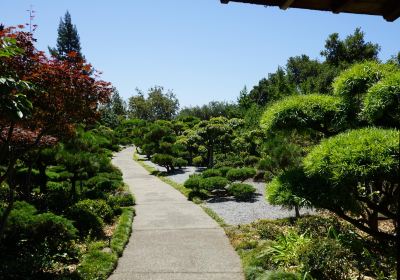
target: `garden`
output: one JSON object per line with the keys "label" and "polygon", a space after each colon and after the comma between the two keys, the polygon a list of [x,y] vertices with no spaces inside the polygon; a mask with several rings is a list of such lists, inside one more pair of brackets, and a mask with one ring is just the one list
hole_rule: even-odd
{"label": "garden", "polygon": [[[139,90],[126,103],[111,84],[100,79],[100,75],[85,59],[80,50],[79,39],[68,43],[63,27],[73,29],[68,12],[60,23],[58,46],[50,50],[51,57],[36,48],[32,32],[24,31],[24,26],[0,28],[0,279],[106,279],[116,266],[130,235],[134,211],[135,199],[122,179],[122,173],[112,165],[112,155],[124,146],[134,145],[136,151],[133,157],[154,175],[182,192],[190,201],[202,205],[205,211],[220,223],[241,258],[246,278],[250,280],[273,279],[398,279],[400,252],[400,147],[400,55],[384,62],[378,60],[379,45],[364,41],[364,33],[359,29],[344,39],[333,34],[326,39],[322,62],[303,55],[288,58],[286,65],[262,80],[249,91],[244,87],[235,103],[214,101],[202,106],[188,107],[179,110],[179,102],[174,93],[157,85],[144,92]],[[244,212],[266,205],[265,212],[280,211],[281,215],[250,216]],[[228,202],[231,208],[220,208]],[[244,213],[245,219],[237,218]]]}
{"label": "garden", "polygon": [[[385,63],[377,61],[378,46],[364,42],[362,32],[357,30],[340,42],[348,52],[345,56],[333,58],[337,51],[329,48],[331,37],[327,39],[324,62],[313,61],[304,56],[290,58],[285,70],[280,68],[249,91],[243,89],[236,105],[213,102],[202,107],[184,108],[175,116],[156,116],[151,113],[164,111],[149,109],[147,115],[138,115],[155,104],[153,98],[157,93],[167,114],[169,104],[177,104],[174,96],[160,88],[150,89],[147,100],[142,93],[128,100],[131,119],[122,121],[116,129],[123,143],[136,145],[135,157],[151,172],[178,189],[194,202],[204,205],[223,226],[242,259],[247,279],[396,279],[396,265],[399,254],[399,189],[398,185],[399,167],[399,119],[400,70],[395,58]],[[226,223],[223,216],[209,206],[211,200],[216,203],[231,200],[249,204],[257,198],[254,182],[261,182],[266,186],[265,198],[269,204],[292,210],[293,214],[281,219],[255,220],[250,223]],[[375,52],[351,53],[356,39],[362,49],[370,50],[375,48]],[[311,215],[302,215],[301,209],[313,209]]]}

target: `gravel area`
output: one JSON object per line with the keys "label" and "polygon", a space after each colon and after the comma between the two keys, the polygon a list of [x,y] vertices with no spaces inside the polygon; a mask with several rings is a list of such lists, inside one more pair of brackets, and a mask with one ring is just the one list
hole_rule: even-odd
{"label": "gravel area", "polygon": [[[295,216],[294,210],[290,211],[283,209],[279,206],[275,206],[268,204],[264,197],[265,191],[265,183],[248,180],[249,181],[244,182],[253,185],[256,189],[256,193],[254,199],[251,201],[237,201],[233,198],[213,198],[206,201],[206,205],[224,219],[226,223],[231,225],[246,224],[261,219],[275,219]],[[314,211],[307,209],[301,209],[300,214],[312,214]]]}
{"label": "gravel area", "polygon": [[[237,201],[233,198],[229,197],[213,198],[205,201],[205,205],[210,208],[220,216],[227,224],[234,225],[250,223],[259,219],[274,219],[292,217],[295,215],[294,210],[289,211],[279,206],[270,205],[265,199],[265,183],[249,180],[244,183],[252,184],[256,189],[255,197],[250,201]],[[204,169],[191,166],[176,171],[172,174],[165,176],[168,178],[178,183],[183,184],[189,177],[192,174],[201,172]],[[165,173],[166,169],[155,164],[148,160],[143,155],[139,155],[145,164],[151,166],[160,171]],[[316,213],[310,209],[301,209],[300,214],[311,214]]]}

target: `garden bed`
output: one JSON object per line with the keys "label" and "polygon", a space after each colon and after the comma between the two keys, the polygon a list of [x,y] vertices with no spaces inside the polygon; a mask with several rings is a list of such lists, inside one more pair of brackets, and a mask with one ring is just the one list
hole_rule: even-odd
{"label": "garden bed", "polygon": [[[295,215],[294,211],[288,211],[279,206],[275,206],[268,203],[265,199],[265,183],[261,182],[256,182],[252,180],[247,180],[246,183],[253,185],[256,189],[255,194],[251,200],[245,201],[239,201],[231,197],[213,197],[205,200],[204,204],[218,215],[228,224],[233,225],[246,224],[261,219],[277,219],[291,217]],[[135,153],[135,159],[140,160],[140,162],[153,169],[162,173],[162,177],[170,180],[178,184],[183,184],[192,174],[199,173],[205,169],[202,168],[190,166],[177,170],[170,174],[166,174],[166,169],[146,159],[146,156]],[[300,214],[310,214],[315,213],[311,210],[307,209],[300,210]]]}

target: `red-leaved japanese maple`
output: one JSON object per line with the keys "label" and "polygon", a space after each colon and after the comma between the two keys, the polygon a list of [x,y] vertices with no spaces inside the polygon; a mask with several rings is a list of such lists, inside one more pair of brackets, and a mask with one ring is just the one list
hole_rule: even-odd
{"label": "red-leaved japanese maple", "polygon": [[[43,147],[54,145],[58,140],[67,138],[73,135],[75,127],[78,123],[88,124],[92,123],[99,117],[98,106],[108,101],[112,90],[110,83],[100,80],[97,72],[93,70],[91,65],[82,59],[74,59],[73,62],[49,57],[43,52],[36,49],[34,45],[35,40],[31,33],[13,27],[0,30],[0,50],[9,55],[0,55],[0,77],[4,82],[0,88],[0,100],[9,101],[0,103],[0,165],[6,166],[5,170],[0,170],[0,185],[6,180],[10,190],[8,205],[0,221],[0,235],[4,226],[5,220],[12,206],[15,187],[13,183],[13,175],[16,162],[27,152]],[[24,100],[29,105],[24,114],[17,112],[13,115],[13,110],[19,110],[17,106],[13,107],[6,104],[17,105],[18,98]],[[19,84],[27,85],[20,88]]]}

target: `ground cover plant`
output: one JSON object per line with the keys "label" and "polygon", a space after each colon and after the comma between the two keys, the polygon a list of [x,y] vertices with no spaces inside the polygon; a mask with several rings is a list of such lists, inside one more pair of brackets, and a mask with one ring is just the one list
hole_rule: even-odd
{"label": "ground cover plant", "polygon": [[242,258],[246,279],[363,279],[363,277],[371,277],[375,279],[395,279],[395,273],[394,268],[396,260],[394,252],[381,244],[374,242],[373,238],[369,237],[346,222],[335,216],[325,214],[320,216],[305,216],[297,219],[267,220],[261,220],[248,225],[244,225],[233,227],[227,227],[226,231],[233,245]]}

